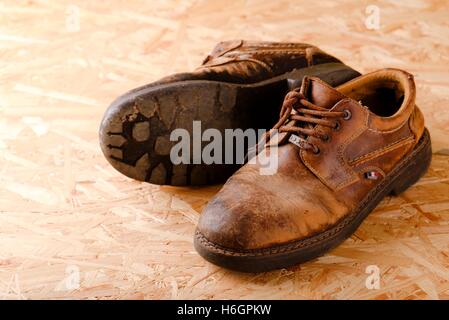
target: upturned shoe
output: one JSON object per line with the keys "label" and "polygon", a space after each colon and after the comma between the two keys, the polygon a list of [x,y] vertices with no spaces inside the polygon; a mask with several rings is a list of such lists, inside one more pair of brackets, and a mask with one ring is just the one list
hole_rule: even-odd
{"label": "upturned shoe", "polygon": [[170,141],[170,134],[176,129],[185,129],[192,138],[193,121],[201,121],[201,131],[211,128],[218,129],[222,134],[225,129],[269,129],[273,125],[284,97],[289,87],[300,85],[302,78],[306,75],[317,76],[334,86],[346,82],[360,74],[334,57],[309,44],[293,43],[254,42],[238,40],[219,43],[199,68],[192,72],[173,75],[131,91],[116,99],[106,111],[100,127],[100,140],[101,148],[106,158],[114,168],[131,178],[156,184],[187,185],[194,185],[223,182],[242,164],[207,164],[192,159],[198,152],[193,149],[189,161],[175,165],[170,159],[170,150],[176,142]]}
{"label": "upturned shoe", "polygon": [[225,183],[223,187],[207,206],[201,216],[194,239],[194,245],[199,254],[211,262],[224,267],[245,272],[256,272],[291,266],[317,257],[336,246],[350,236],[367,216],[385,196],[400,194],[419,179],[428,169],[431,159],[431,145],[429,133],[425,127],[422,113],[415,104],[415,85],[412,75],[397,69],[384,69],[358,77],[334,89],[316,77],[305,78],[300,89],[289,92],[284,101],[279,121],[268,135],[264,151],[277,154],[277,170],[271,175],[260,175],[262,162],[258,160],[244,165]]}

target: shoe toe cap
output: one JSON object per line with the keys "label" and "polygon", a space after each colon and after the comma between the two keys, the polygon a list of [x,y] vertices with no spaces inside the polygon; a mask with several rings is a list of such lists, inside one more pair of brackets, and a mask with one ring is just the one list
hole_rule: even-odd
{"label": "shoe toe cap", "polygon": [[209,203],[201,215],[197,229],[206,239],[213,243],[225,248],[241,250],[264,248],[278,243],[282,243],[285,237],[290,237],[297,233],[295,226],[291,223],[289,215],[284,214],[284,209],[280,202],[269,196],[256,196],[249,192],[242,191],[230,196],[227,192],[221,192],[213,199]]}
{"label": "shoe toe cap", "polygon": [[305,187],[288,188],[291,192],[287,195],[279,188],[260,177],[258,182],[254,183],[253,179],[245,179],[238,173],[227,182],[219,193],[212,199],[204,210],[200,218],[197,230],[210,242],[224,248],[239,250],[246,250],[268,248],[307,238],[325,230],[336,223],[343,216],[348,212],[346,206],[335,199],[331,194],[314,192],[311,188],[308,192]]}

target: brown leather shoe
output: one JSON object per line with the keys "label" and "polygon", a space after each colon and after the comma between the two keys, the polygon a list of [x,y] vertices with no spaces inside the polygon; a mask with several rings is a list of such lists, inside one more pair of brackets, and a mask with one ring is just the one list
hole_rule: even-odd
{"label": "brown leather shoe", "polygon": [[101,148],[108,161],[120,172],[132,178],[157,184],[189,185],[223,182],[241,165],[224,165],[189,164],[173,165],[169,155],[171,147],[174,143],[169,141],[170,133],[177,128],[186,129],[191,135],[193,120],[201,120],[201,130],[215,128],[223,132],[225,128],[240,128],[244,130],[248,128],[271,129],[289,85],[299,85],[304,75],[318,76],[333,85],[341,84],[359,75],[356,71],[345,65],[339,60],[308,44],[295,43],[252,42],[239,40],[219,43],[200,68],[192,72],[172,75],[154,83],[135,89],[116,99],[105,113],[100,129]]}
{"label": "brown leather shoe", "polygon": [[367,216],[386,195],[400,193],[418,180],[427,170],[431,160],[431,146],[429,133],[424,127],[423,115],[415,104],[415,86],[412,75],[398,69],[385,69],[361,76],[335,89],[316,78],[305,78],[301,89],[290,92],[284,101],[280,121],[274,126],[280,131],[278,143],[267,142],[267,151],[278,151],[278,171],[272,175],[259,175],[260,164],[246,164],[229,179],[218,194],[211,200],[201,216],[194,240],[196,250],[206,259],[216,264],[232,269],[249,272],[255,272],[290,266],[319,256],[349,237]]}

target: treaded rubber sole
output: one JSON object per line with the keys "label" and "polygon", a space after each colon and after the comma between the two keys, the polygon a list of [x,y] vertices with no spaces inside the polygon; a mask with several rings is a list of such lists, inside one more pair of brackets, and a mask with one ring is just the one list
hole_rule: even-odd
{"label": "treaded rubber sole", "polygon": [[197,230],[194,237],[194,246],[198,253],[208,261],[220,266],[230,269],[243,272],[263,272],[295,265],[313,259],[322,255],[339,244],[352,235],[363,221],[372,211],[384,197],[390,194],[397,195],[401,193],[421,178],[427,171],[431,161],[432,154],[430,136],[426,128],[424,133],[414,150],[405,157],[385,178],[381,183],[368,194],[355,210],[331,228],[317,235],[304,239],[268,248],[247,250],[234,250],[222,247],[211,242]]}
{"label": "treaded rubber sole", "polygon": [[[193,150],[191,152],[189,164],[174,165],[170,159],[170,150],[177,142],[170,141],[170,134],[175,129],[185,129],[192,138],[194,120],[201,120],[201,133],[210,128],[218,129],[222,135],[225,129],[269,129],[276,122],[281,104],[285,95],[291,87],[300,85],[305,75],[318,77],[334,86],[341,84],[361,74],[342,63],[327,63],[299,69],[265,81],[253,84],[234,84],[222,82],[197,80],[191,81],[183,81],[154,86],[146,86],[135,89],[115,100],[107,110],[101,123],[99,135],[101,148],[106,158],[116,170],[131,178],[156,184],[181,185],[199,185],[219,183],[223,182],[239,168],[242,164],[193,164]],[[208,143],[202,142],[201,149]]]}

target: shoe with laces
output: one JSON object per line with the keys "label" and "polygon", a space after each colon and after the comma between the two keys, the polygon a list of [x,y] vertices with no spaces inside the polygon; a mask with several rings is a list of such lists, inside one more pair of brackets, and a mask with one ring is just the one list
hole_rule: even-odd
{"label": "shoe with laces", "polygon": [[[197,185],[223,182],[241,165],[237,164],[207,164],[192,160],[186,163],[174,164],[170,159],[170,151],[175,142],[170,141],[170,134],[176,129],[185,129],[192,138],[193,121],[201,121],[201,130],[217,129],[222,135],[225,129],[270,129],[289,87],[300,85],[302,78],[306,75],[318,76],[334,86],[346,82],[360,74],[344,64],[336,58],[311,45],[300,43],[255,42],[238,40],[219,43],[199,68],[192,72],[177,74],[166,77],[158,81],[133,90],[116,99],[106,111],[100,127],[100,142],[103,153],[114,168],[131,178],[156,184],[183,185]],[[191,159],[195,156],[192,151]]]}
{"label": "shoe with laces", "polygon": [[266,271],[297,264],[319,256],[348,238],[384,197],[390,194],[399,194],[419,179],[428,169],[431,159],[431,146],[429,133],[425,127],[422,113],[415,104],[415,85],[412,75],[397,69],[384,69],[358,77],[334,89],[317,78],[305,78],[300,89],[287,93],[281,111],[280,119],[268,134],[262,152],[277,154],[277,170],[271,175],[260,175],[261,162],[258,158],[239,169],[208,204],[200,218],[194,241],[196,250],[206,259],[215,264],[232,269],[248,272]]}

